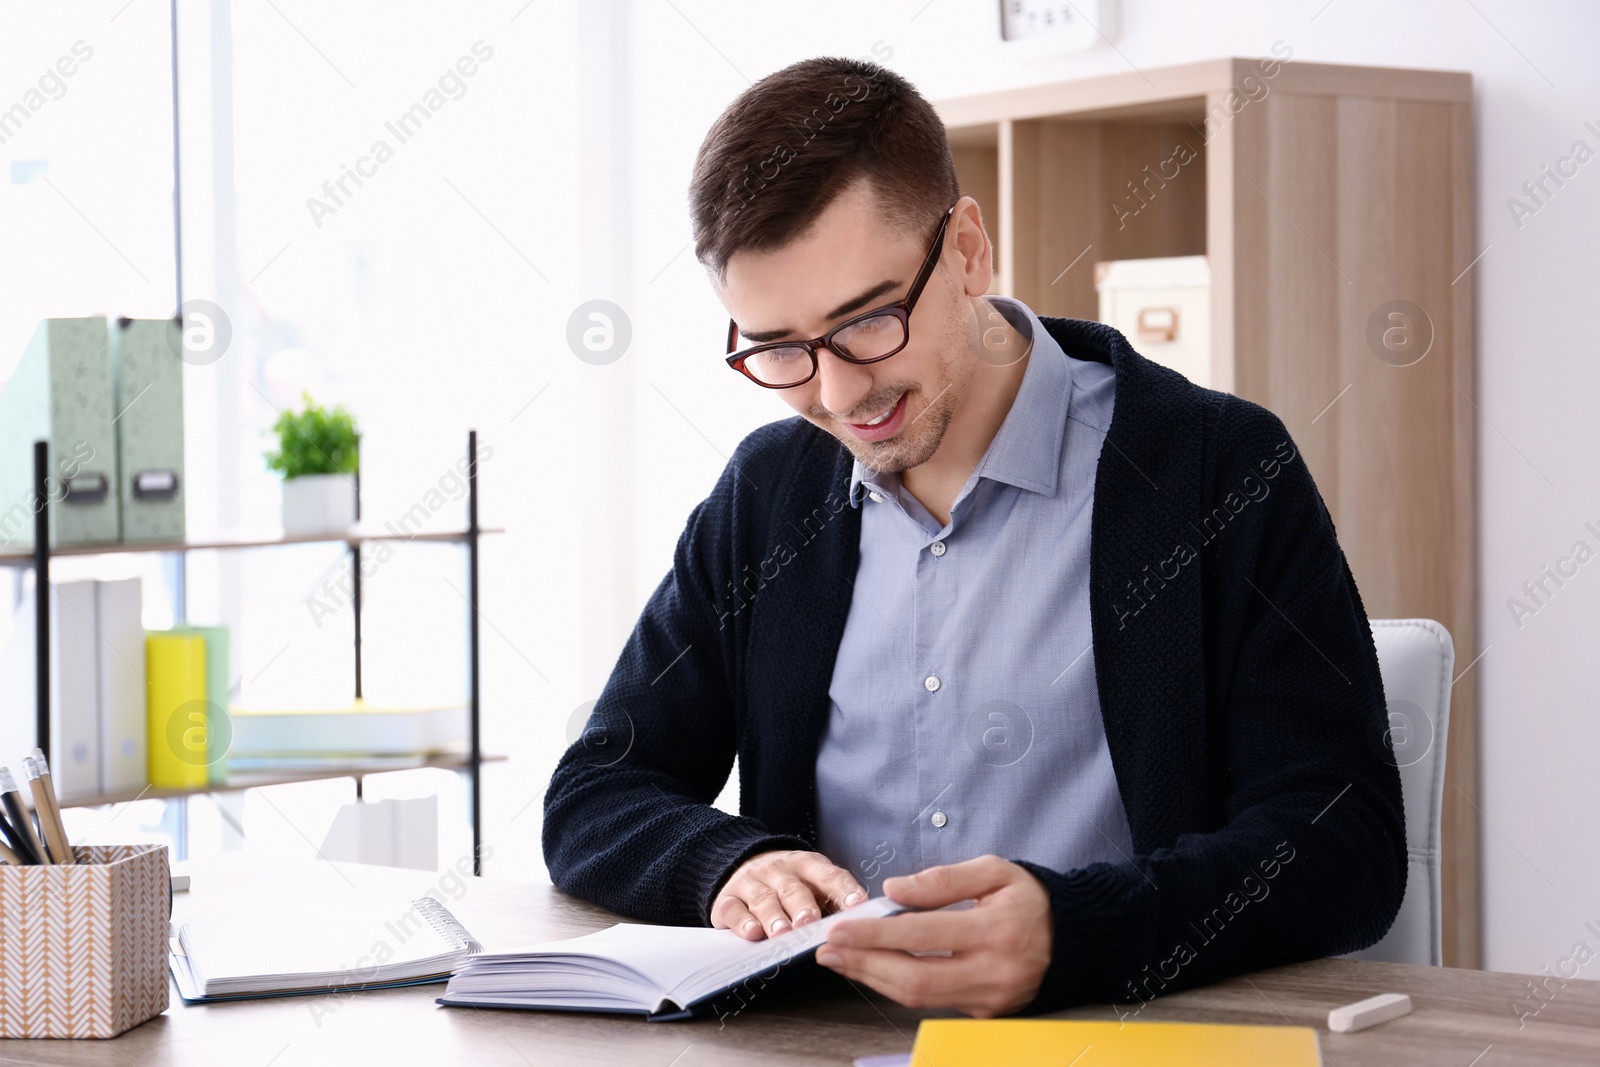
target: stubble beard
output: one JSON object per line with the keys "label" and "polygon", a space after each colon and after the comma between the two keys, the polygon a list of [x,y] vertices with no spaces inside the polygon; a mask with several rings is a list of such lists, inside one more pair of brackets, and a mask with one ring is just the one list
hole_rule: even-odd
{"label": "stubble beard", "polygon": [[932,401],[925,402],[927,406],[913,412],[910,405],[926,391],[920,386],[911,387],[907,400],[906,422],[895,436],[881,442],[863,442],[845,429],[840,439],[864,467],[876,473],[899,473],[927,462],[938,450],[961,398],[954,379],[954,361],[942,355],[937,362],[940,383]]}

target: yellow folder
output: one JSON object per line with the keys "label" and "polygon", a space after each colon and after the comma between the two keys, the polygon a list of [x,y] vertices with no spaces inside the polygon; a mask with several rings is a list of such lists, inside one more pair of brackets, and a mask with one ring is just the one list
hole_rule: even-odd
{"label": "yellow folder", "polygon": [[218,741],[215,735],[219,731],[227,734],[231,730],[226,721],[231,688],[230,630],[223,626],[202,626],[176,625],[171,632],[198,635],[204,639],[207,665],[207,689],[206,698],[210,705],[208,710],[207,735],[209,764],[208,771],[208,783],[214,785],[225,784],[227,768],[226,752],[215,751]]}
{"label": "yellow folder", "polygon": [[921,1021],[912,1053],[912,1067],[966,1067],[1001,1064],[1012,1067],[1059,1067],[1078,1062],[1087,1067],[1317,1067],[1321,1063],[1316,1030],[1291,1027],[1177,1023],[1024,1019],[929,1019]]}
{"label": "yellow folder", "polygon": [[156,632],[146,634],[147,721],[149,783],[154,787],[177,788],[204,786],[208,781],[210,715],[207,702],[207,658],[205,637],[195,633]]}

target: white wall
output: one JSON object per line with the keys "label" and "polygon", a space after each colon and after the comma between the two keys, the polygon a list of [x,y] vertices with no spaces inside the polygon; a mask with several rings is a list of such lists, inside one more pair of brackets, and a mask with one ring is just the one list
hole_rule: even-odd
{"label": "white wall", "polygon": [[[1488,648],[1478,665],[1482,718],[1486,966],[1533,972],[1569,953],[1586,920],[1600,919],[1600,856],[1592,846],[1592,818],[1600,809],[1600,717],[1591,712],[1600,677],[1591,639],[1600,629],[1600,563],[1585,567],[1536,616],[1514,623],[1505,601],[1581,538],[1600,550],[1584,520],[1600,525],[1600,477],[1594,470],[1595,389],[1600,380],[1592,339],[1595,235],[1600,233],[1600,160],[1588,164],[1535,215],[1514,223],[1506,201],[1581,138],[1599,150],[1600,90],[1592,49],[1600,37],[1600,7],[1578,2],[1314,0],[1194,3],[1189,0],[1126,0],[1115,48],[1028,65],[1003,61],[989,46],[991,4],[949,0],[761,6],[722,0],[675,0],[674,5],[640,2],[636,14],[635,342],[638,347],[635,612],[664,571],[685,515],[707,490],[743,432],[789,413],[779,400],[743,386],[716,358],[724,318],[689,250],[685,195],[694,152],[712,119],[751,80],[808,55],[840,54],[883,58],[933,99],[1041,82],[1232,55],[1264,56],[1276,39],[1290,44],[1295,60],[1467,70],[1475,79],[1479,247],[1492,246],[1469,276],[1478,299],[1481,647],[1457,649],[1461,667]],[[632,614],[613,621],[618,648]]]}
{"label": "white wall", "polygon": [[[460,449],[460,430],[475,425],[497,453],[484,470],[485,520],[512,530],[486,547],[484,569],[485,746],[515,757],[486,771],[487,826],[496,874],[540,876],[539,799],[576,707],[596,696],[646,597],[667,568],[678,532],[745,432],[790,410],[727,371],[719,357],[725,319],[688,247],[686,192],[693,156],[709,123],[750,81],[802,57],[833,53],[882,59],[934,98],[1226,55],[1263,56],[1281,38],[1300,60],[1469,70],[1475,75],[1479,246],[1492,246],[1468,276],[1478,295],[1482,646],[1458,650],[1463,665],[1480,654],[1487,964],[1532,972],[1566,954],[1600,912],[1600,864],[1585,817],[1600,810],[1600,718],[1587,713],[1600,670],[1585,638],[1600,629],[1600,564],[1584,567],[1536,615],[1514,622],[1505,602],[1581,538],[1600,549],[1600,498],[1587,431],[1599,372],[1587,340],[1600,208],[1600,162],[1590,162],[1535,215],[1513,222],[1506,201],[1581,138],[1600,149],[1600,78],[1592,64],[1600,11],[1590,4],[1493,0],[1126,1],[1116,47],[1037,64],[1002,60],[990,44],[992,4],[966,0],[760,5],[722,0],[628,0],[524,6],[515,0],[421,8],[233,5],[235,174],[209,158],[204,107],[186,132],[186,194],[203,217],[212,178],[237,192],[237,224],[195,216],[185,234],[191,297],[230,271],[239,363],[190,369],[192,518],[202,525],[272,520],[276,493],[258,458],[271,412],[256,388],[255,359],[296,340],[271,331],[289,322],[315,351],[315,369],[361,404],[371,447],[364,490],[375,515],[413,504]],[[12,189],[12,198],[41,194],[57,244],[45,261],[48,296],[14,285],[1,347],[14,352],[37,316],[105,310],[162,315],[171,294],[162,227],[104,201],[99,168],[62,153],[50,174],[145,272],[145,283],[44,185]],[[140,99],[160,97],[164,15],[115,2],[46,21],[7,14],[4,55],[23,73],[41,70],[80,35],[102,50],[77,81],[0,152],[0,163],[45,157],[89,116],[121,120],[133,58],[144,57]],[[479,36],[493,43],[497,58],[358,199],[319,229],[306,218],[304,202]],[[427,600],[374,618],[372,686],[400,681],[392,665],[458,670],[461,605],[435,573]],[[267,583],[286,622],[301,619],[315,566],[276,583],[255,573],[234,586],[198,557],[192,569],[191,609],[224,613]],[[618,363],[592,367],[567,350],[566,317],[595,297],[623,303],[633,327],[632,347]],[[242,637],[243,672],[265,684],[294,662],[260,625]],[[347,648],[329,631],[304,646],[342,670]],[[196,35],[227,0],[184,0]],[[394,596],[426,588],[393,565]],[[432,642],[449,655],[415,656],[414,642]],[[239,492],[224,501],[215,486],[233,479]],[[158,214],[161,188],[142,198]]]}

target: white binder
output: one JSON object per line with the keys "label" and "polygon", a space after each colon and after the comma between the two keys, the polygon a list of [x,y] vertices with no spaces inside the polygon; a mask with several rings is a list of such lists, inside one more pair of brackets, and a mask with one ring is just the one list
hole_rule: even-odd
{"label": "white binder", "polygon": [[[49,754],[54,787],[61,800],[76,800],[99,793],[100,761],[96,656],[96,599],[94,582],[55,583],[51,588],[51,740]],[[6,755],[0,762],[18,758],[36,745],[35,587],[26,584],[12,614],[11,632],[0,657],[0,709],[6,722],[0,733]]]}
{"label": "white binder", "polygon": [[94,795],[99,791],[100,767],[100,741],[98,723],[96,582],[53,583],[51,611],[52,641],[51,688],[52,708],[50,765],[58,797],[69,800]]}
{"label": "white binder", "polygon": [[102,793],[114,793],[140,790],[148,781],[146,750],[146,684],[143,668],[145,654],[141,583],[140,579],[98,582],[97,696],[101,756],[99,782]]}

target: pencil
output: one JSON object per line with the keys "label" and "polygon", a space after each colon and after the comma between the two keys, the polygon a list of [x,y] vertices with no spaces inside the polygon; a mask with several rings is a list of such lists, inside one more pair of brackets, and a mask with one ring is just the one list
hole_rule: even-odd
{"label": "pencil", "polygon": [[0,804],[4,805],[14,832],[13,843],[26,846],[34,855],[40,864],[52,864],[51,857],[35,833],[17,786],[9,768],[0,766]]}
{"label": "pencil", "polygon": [[32,770],[36,772],[32,778],[36,802],[46,834],[50,836],[49,844],[57,863],[63,865],[75,865],[76,861],[66,832],[48,763],[42,751],[36,748],[31,759]]}
{"label": "pencil", "polygon": [[23,761],[24,772],[29,782],[38,819],[52,863],[72,866],[75,862],[59,817],[54,810],[53,795],[46,763],[41,770],[41,759],[26,756]]}
{"label": "pencil", "polygon": [[18,855],[22,865],[35,865],[38,861],[27,847],[26,842],[5,816],[3,807],[0,807],[0,836],[8,846],[12,850]]}

